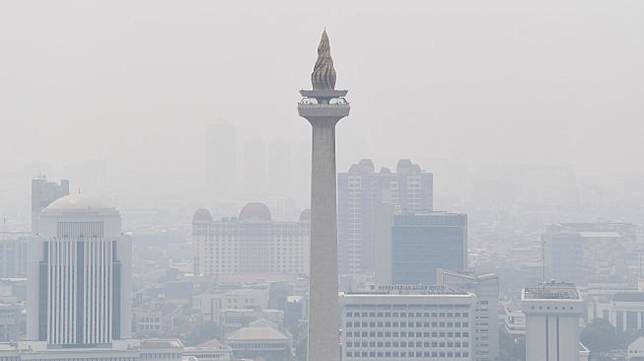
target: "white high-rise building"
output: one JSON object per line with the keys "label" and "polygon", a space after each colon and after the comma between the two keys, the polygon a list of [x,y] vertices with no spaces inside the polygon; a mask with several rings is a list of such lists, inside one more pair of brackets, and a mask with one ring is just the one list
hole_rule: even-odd
{"label": "white high-rise building", "polygon": [[526,316],[526,361],[542,361],[546,360],[569,361],[576,361],[580,359],[580,355],[587,352],[579,344],[580,320],[584,312],[584,304],[578,290],[573,284],[549,282],[535,287],[522,289],[522,310]]}
{"label": "white high-rise building", "polygon": [[499,278],[494,274],[485,274],[477,275],[469,273],[463,273],[439,269],[436,276],[438,285],[441,286],[465,290],[476,294],[477,298],[475,321],[474,326],[476,350],[473,360],[478,361],[490,361],[497,360],[499,356],[499,320],[498,316],[499,294]]}
{"label": "white high-rise building", "polygon": [[343,360],[348,361],[405,360],[467,361],[474,360],[476,345],[474,341],[475,329],[476,302],[477,298],[473,293],[434,286],[382,286],[373,291],[341,294],[340,300],[342,308],[342,330]]}
{"label": "white high-rise building", "polygon": [[358,163],[351,166],[347,172],[339,173],[337,177],[338,191],[338,238],[340,275],[371,274],[378,271],[378,267],[382,262],[376,250],[378,242],[378,227],[382,220],[381,214],[383,206],[392,206],[394,212],[431,212],[433,208],[433,174],[422,169],[416,164],[407,159],[402,159],[398,161],[395,173],[388,168],[382,168],[378,173],[372,160],[364,159]]}
{"label": "white high-rise building", "polygon": [[68,347],[79,346],[103,346],[130,336],[130,294],[131,240],[121,233],[121,220],[119,212],[115,208],[80,194],[72,194],[56,200],[43,210],[40,216],[40,234],[32,244],[28,268],[29,278],[27,336],[30,340],[44,341],[48,344]]}

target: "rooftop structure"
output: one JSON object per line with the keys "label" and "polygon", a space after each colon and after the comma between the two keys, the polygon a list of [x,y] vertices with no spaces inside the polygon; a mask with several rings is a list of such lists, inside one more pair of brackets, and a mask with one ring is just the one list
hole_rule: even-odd
{"label": "rooftop structure", "polygon": [[476,308],[476,294],[441,287],[406,287],[402,288],[394,287],[385,292],[363,293],[341,293],[343,327],[341,335],[343,350],[343,359],[347,361],[406,360],[410,359],[433,360],[451,360],[458,361],[473,360],[476,350],[475,338]]}
{"label": "rooftop structure", "polygon": [[579,292],[573,283],[559,283],[551,282],[549,283],[545,283],[538,287],[526,288],[523,291],[522,300],[579,300],[580,298]]}

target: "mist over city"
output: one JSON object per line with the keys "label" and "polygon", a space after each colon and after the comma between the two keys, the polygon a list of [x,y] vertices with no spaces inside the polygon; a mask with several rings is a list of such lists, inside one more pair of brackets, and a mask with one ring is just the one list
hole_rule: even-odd
{"label": "mist over city", "polygon": [[309,361],[596,361],[635,361],[644,359],[644,1],[485,1],[343,2],[89,1],[7,1],[0,2],[0,329],[0,361],[44,360]]}

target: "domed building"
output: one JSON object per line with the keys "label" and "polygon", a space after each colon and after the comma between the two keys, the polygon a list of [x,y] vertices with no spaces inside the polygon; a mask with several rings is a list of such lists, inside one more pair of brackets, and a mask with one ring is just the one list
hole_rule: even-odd
{"label": "domed building", "polygon": [[195,274],[210,277],[245,274],[285,274],[302,275],[307,274],[309,269],[310,223],[310,212],[304,211],[297,221],[279,221],[273,220],[270,209],[263,203],[253,202],[245,205],[241,210],[238,217],[224,218],[218,221],[213,221],[209,211],[202,209],[197,210],[193,217],[193,234]]}
{"label": "domed building", "polygon": [[131,242],[129,238],[122,235],[120,213],[111,205],[81,194],[71,194],[55,200],[41,212],[39,233],[32,245],[31,253],[33,258],[29,265],[29,300],[38,300],[28,304],[27,336],[31,340],[45,341],[49,345],[65,347],[74,346],[110,344],[114,340],[130,337],[130,288]]}

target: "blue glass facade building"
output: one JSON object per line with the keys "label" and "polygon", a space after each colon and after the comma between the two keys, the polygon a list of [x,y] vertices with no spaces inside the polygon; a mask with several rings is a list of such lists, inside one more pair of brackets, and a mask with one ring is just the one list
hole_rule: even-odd
{"label": "blue glass facade building", "polygon": [[395,215],[391,233],[391,243],[392,283],[397,284],[434,284],[436,280],[436,270],[439,268],[462,272],[467,266],[467,215],[462,214],[439,212],[429,212],[425,213],[412,213]]}

